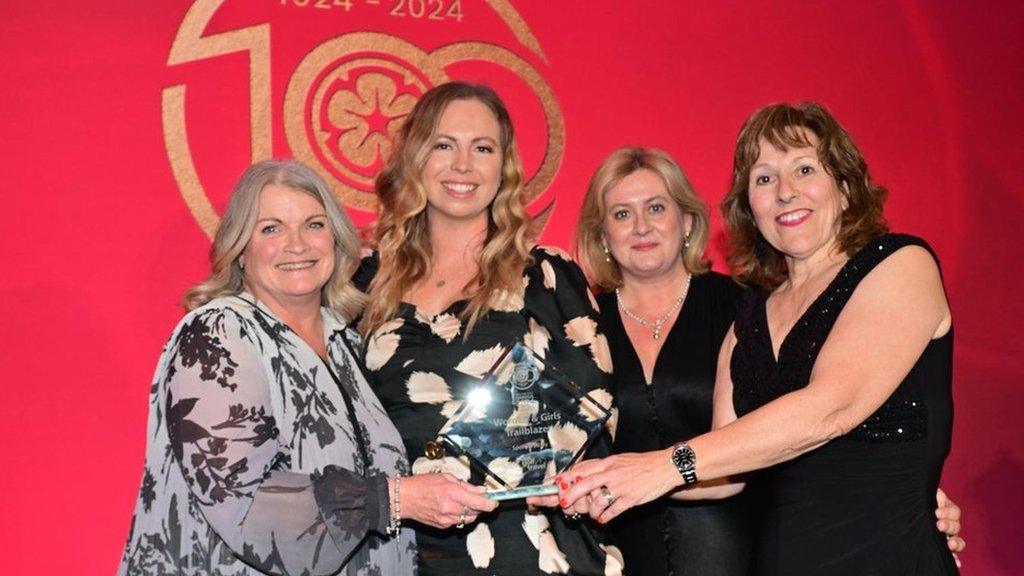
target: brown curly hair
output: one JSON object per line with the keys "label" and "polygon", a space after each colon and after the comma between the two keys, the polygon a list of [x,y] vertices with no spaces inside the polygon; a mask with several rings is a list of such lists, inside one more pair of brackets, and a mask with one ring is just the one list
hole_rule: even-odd
{"label": "brown curly hair", "polygon": [[[868,243],[889,230],[882,211],[888,191],[871,180],[867,164],[850,135],[824,106],[814,102],[804,102],[793,105],[786,103],[773,104],[758,110],[746,120],[737,137],[734,159],[732,185],[721,206],[731,243],[728,260],[734,277],[741,283],[772,290],[786,279],[787,269],[783,254],[770,245],[757,228],[749,201],[750,171],[760,155],[762,143],[767,143],[781,150],[793,148],[815,146],[818,157],[826,171],[836,182],[849,204],[840,217],[840,228],[836,240],[838,247],[848,255],[852,255]],[[813,144],[809,134],[816,136],[817,144]]]}

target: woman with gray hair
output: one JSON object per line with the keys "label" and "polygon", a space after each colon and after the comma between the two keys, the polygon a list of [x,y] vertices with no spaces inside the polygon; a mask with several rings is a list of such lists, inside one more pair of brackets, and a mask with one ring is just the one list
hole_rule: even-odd
{"label": "woman with gray hair", "polygon": [[413,574],[415,544],[412,532],[400,528],[403,517],[442,528],[456,524],[465,508],[486,509],[493,505],[476,488],[445,474],[428,474],[398,480],[409,469],[400,436],[367,383],[352,343],[359,340],[349,323],[362,309],[362,295],[349,281],[358,261],[358,242],[350,222],[322,180],[309,168],[295,161],[265,161],[248,168],[235,187],[211,250],[212,272],[208,279],[187,292],[184,304],[189,310],[162,351],[151,392],[147,453],[140,493],[119,574]]}

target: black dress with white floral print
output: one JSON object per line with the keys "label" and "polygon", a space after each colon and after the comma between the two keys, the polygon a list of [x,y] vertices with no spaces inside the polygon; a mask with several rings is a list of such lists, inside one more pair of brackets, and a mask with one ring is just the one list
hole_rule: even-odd
{"label": "black dress with white floral print", "polygon": [[[425,448],[467,394],[489,370],[504,347],[519,338],[604,404],[610,405],[611,362],[606,339],[597,328],[597,313],[581,270],[560,250],[537,248],[531,252],[534,262],[525,271],[519,291],[502,293],[492,300],[493,310],[480,319],[466,339],[459,315],[468,302],[459,301],[433,317],[406,303],[401,303],[396,317],[376,330],[367,341],[366,363],[371,375],[371,384],[401,434],[415,474],[442,471],[479,485],[485,481],[464,459],[449,454],[437,459],[426,458]],[[620,574],[622,557],[614,547],[605,546],[586,521],[569,521],[559,512],[528,512],[523,500],[504,503],[493,513],[480,516],[479,521],[462,529],[439,530],[417,525],[420,576],[463,574],[513,576],[537,574]],[[376,271],[377,261],[373,257],[365,259],[355,282],[366,287]],[[591,449],[591,456],[607,454],[610,439],[604,437]]]}
{"label": "black dress with white floral print", "polygon": [[325,363],[308,345],[249,294],[217,299],[185,316],[163,350],[151,391],[147,451],[141,488],[119,574],[255,575],[260,574],[339,574],[367,576],[413,575],[414,571],[414,534],[410,531],[400,540],[384,536],[389,502],[385,475],[407,471],[408,465],[400,437],[366,382],[351,344],[359,339],[336,314],[322,308],[329,361]]}

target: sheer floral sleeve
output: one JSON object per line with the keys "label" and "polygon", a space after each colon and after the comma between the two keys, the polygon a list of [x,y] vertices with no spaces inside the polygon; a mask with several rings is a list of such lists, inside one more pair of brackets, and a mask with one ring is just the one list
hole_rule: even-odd
{"label": "sheer floral sleeve", "polygon": [[[264,345],[255,334],[260,331],[228,309],[215,309],[198,315],[181,328],[176,351],[167,364],[166,418],[171,450],[188,486],[191,501],[230,550],[248,564],[268,573],[301,574],[331,574],[338,570],[371,530],[382,532],[387,520],[387,483],[383,473],[367,477],[355,471],[328,464],[311,474],[287,471],[291,456],[286,439],[288,431],[281,431],[273,409],[274,386],[263,363],[274,359],[261,351]],[[271,374],[281,366],[269,366]],[[308,402],[318,401],[312,394]]]}

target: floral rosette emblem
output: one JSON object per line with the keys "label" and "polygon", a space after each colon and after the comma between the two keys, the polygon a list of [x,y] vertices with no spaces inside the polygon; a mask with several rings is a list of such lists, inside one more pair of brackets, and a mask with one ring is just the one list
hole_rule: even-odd
{"label": "floral rosette emblem", "polygon": [[383,159],[390,151],[394,137],[401,126],[404,118],[412,108],[420,94],[416,87],[404,84],[401,78],[387,70],[356,70],[355,81],[336,80],[329,88],[319,113],[320,130],[327,133],[322,145],[328,152],[331,160],[342,163],[349,170],[371,177],[383,166]]}
{"label": "floral rosette emblem", "polygon": [[[249,162],[291,156],[315,168],[347,208],[364,214],[352,214],[358,223],[375,213],[378,205],[372,182],[390,154],[400,128],[418,99],[430,88],[464,75],[479,81],[516,86],[510,93],[531,95],[509,104],[514,113],[542,130],[520,132],[520,141],[527,140],[523,148],[536,152],[523,156],[526,173],[524,197],[542,230],[553,199],[547,190],[561,164],[566,130],[557,98],[536,65],[547,65],[547,57],[525,22],[508,0],[488,0],[472,6],[464,2],[437,17],[409,9],[401,20],[395,6],[382,8],[380,3],[318,3],[282,2],[268,14],[247,4],[217,0],[196,0],[185,14],[170,49],[167,64],[171,67],[242,53],[248,60]],[[210,128],[224,122],[220,117],[190,108],[189,101],[207,98],[208,85],[230,86],[204,77],[192,88],[190,80],[163,88],[161,107],[164,140],[172,172],[181,194],[197,223],[211,239],[221,219],[216,206],[224,200],[214,186],[212,195],[200,166],[209,159],[196,157],[207,148],[191,146],[188,126],[202,125],[205,139],[222,133]],[[420,18],[423,25],[437,26],[438,35],[410,34],[404,26],[408,18]],[[226,100],[246,97],[244,88],[229,86]],[[283,124],[284,142],[278,139],[275,118]],[[322,24],[334,18],[343,30]],[[179,74],[189,78],[192,72],[185,68]],[[311,41],[316,42],[310,50],[301,46]],[[283,107],[277,96],[283,88]],[[221,12],[228,20],[216,22]]]}

